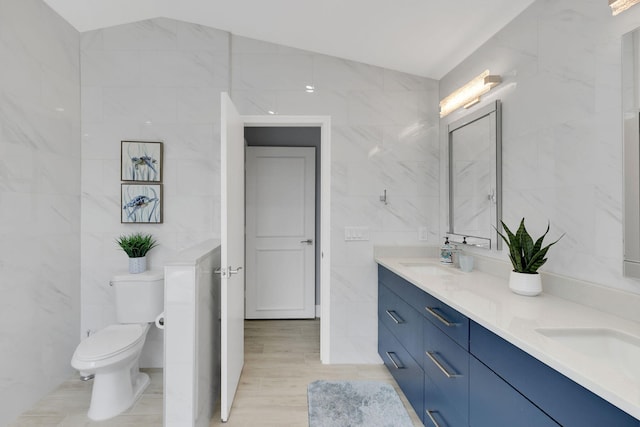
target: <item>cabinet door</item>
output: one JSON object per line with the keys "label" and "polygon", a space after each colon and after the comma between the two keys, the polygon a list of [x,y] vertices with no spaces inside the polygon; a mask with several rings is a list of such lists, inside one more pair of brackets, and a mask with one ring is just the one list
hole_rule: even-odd
{"label": "cabinet door", "polygon": [[423,421],[424,387],[424,374],[422,369],[416,361],[409,354],[382,322],[378,322],[378,352],[384,363],[391,373],[416,412],[419,418]]}
{"label": "cabinet door", "polygon": [[409,352],[415,360],[422,361],[423,349],[423,337],[422,328],[424,319],[416,310],[381,283],[379,286],[378,299],[378,318]]}
{"label": "cabinet door", "polygon": [[428,321],[424,320],[424,350],[423,367],[425,374],[425,425],[436,422],[436,425],[453,427],[468,426],[469,396],[469,353]]}
{"label": "cabinet door", "polygon": [[550,367],[475,322],[471,322],[470,341],[471,353],[515,388],[565,427],[599,427],[604,426],[627,427],[638,427],[640,422],[636,419]]}
{"label": "cabinet door", "polygon": [[469,426],[474,427],[557,427],[561,425],[557,423],[498,376],[474,357],[470,357],[470,387]]}

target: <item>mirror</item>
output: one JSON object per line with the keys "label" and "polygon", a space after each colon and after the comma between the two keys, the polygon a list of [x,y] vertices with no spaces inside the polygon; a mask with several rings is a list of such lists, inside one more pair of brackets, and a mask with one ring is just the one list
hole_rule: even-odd
{"label": "mirror", "polygon": [[622,108],[623,112],[624,182],[624,241],[623,276],[640,278],[640,152],[639,148],[640,134],[640,28],[624,35],[622,39]]}
{"label": "mirror", "polygon": [[496,231],[501,215],[501,101],[497,101],[463,118],[448,125],[449,145],[449,227],[448,236],[452,242],[467,244],[489,249],[501,249],[501,241]]}

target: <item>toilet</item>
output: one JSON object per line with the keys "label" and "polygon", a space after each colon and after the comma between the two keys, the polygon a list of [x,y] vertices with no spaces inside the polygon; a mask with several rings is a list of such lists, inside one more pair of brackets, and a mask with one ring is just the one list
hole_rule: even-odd
{"label": "toilet", "polygon": [[90,407],[88,413],[89,418],[96,421],[104,420],[114,417],[132,406],[148,385],[150,381],[148,375],[139,371],[138,363],[148,332],[156,318],[163,312],[164,302],[164,277],[162,271],[148,271],[140,274],[123,274],[114,276],[110,283],[115,292],[116,319],[118,323],[106,327],[83,340],[76,349],[71,360],[71,365],[78,370],[83,379],[94,379]]}

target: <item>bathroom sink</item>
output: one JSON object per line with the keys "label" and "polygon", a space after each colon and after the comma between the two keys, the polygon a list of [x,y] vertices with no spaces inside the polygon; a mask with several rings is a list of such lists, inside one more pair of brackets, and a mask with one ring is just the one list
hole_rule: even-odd
{"label": "bathroom sink", "polygon": [[615,369],[619,370],[622,374],[640,382],[640,342],[640,338],[616,330],[601,328],[540,328],[535,331],[549,338],[570,349],[583,354],[606,364]]}
{"label": "bathroom sink", "polygon": [[451,267],[443,267],[429,263],[410,262],[404,263],[401,262],[400,264],[415,273],[420,274],[434,276],[445,276],[453,274]]}

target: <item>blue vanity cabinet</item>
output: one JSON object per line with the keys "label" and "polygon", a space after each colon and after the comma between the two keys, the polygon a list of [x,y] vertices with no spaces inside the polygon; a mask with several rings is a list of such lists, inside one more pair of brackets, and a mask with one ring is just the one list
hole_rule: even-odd
{"label": "blue vanity cabinet", "polygon": [[447,335],[466,350],[468,350],[469,330],[469,319],[459,312],[428,293],[424,293],[423,314],[430,322]]}
{"label": "blue vanity cabinet", "polygon": [[[469,408],[469,427],[557,427],[561,426],[548,416],[541,410],[528,400],[491,370],[471,355],[470,360],[470,370],[469,393],[470,397]],[[608,425],[613,427],[613,424],[603,424]]]}
{"label": "blue vanity cabinet", "polygon": [[379,271],[378,296],[378,353],[413,407],[417,414],[422,420],[424,409],[424,373],[422,367],[422,354],[423,346],[422,337],[423,317],[409,301],[423,296],[424,292],[380,266]]}
{"label": "blue vanity cabinet", "polygon": [[[470,323],[470,352],[480,361],[512,387],[564,427],[589,427],[593,426],[638,427],[640,422],[631,416],[538,360],[475,322]],[[474,373],[472,369],[471,376],[471,414],[473,426],[474,409],[486,408],[487,402],[473,402],[474,394],[486,389],[482,384],[474,383]],[[503,404],[498,404],[496,408],[504,408]]]}
{"label": "blue vanity cabinet", "polygon": [[424,385],[424,374],[420,364],[416,362],[405,348],[380,320],[378,323],[378,352],[387,368],[393,376],[421,420],[423,412],[424,396],[423,383]]}
{"label": "blue vanity cabinet", "polygon": [[423,318],[415,309],[389,289],[384,284],[380,284],[378,288],[378,318],[397,339],[416,361],[421,361],[423,352],[422,337],[422,330]]}
{"label": "blue vanity cabinet", "polygon": [[465,427],[469,425],[468,419],[469,405],[469,355],[468,351],[430,322],[425,320],[423,331],[424,350],[423,365],[425,376],[425,404],[424,425],[434,427]]}

